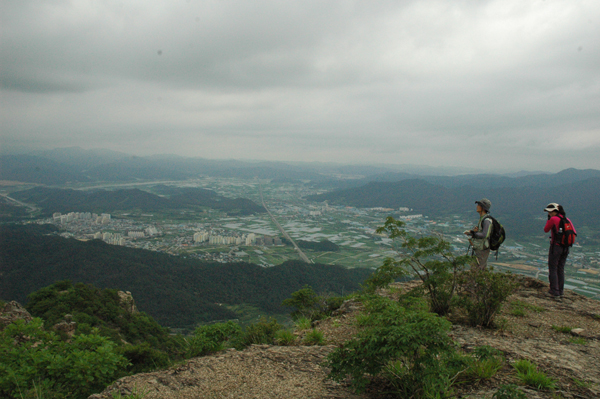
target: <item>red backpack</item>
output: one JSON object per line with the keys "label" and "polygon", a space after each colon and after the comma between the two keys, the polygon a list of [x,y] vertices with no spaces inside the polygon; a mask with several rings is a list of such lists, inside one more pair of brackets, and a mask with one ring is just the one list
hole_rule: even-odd
{"label": "red backpack", "polygon": [[555,236],[555,243],[561,246],[566,247],[570,247],[574,244],[576,235],[573,225],[566,217],[559,215],[560,221]]}

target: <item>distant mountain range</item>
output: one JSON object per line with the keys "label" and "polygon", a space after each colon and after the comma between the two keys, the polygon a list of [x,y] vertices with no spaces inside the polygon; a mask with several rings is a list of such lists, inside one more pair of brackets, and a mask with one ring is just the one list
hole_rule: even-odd
{"label": "distant mountain range", "polygon": [[78,148],[68,148],[36,153],[32,155],[0,155],[0,180],[5,180],[48,185],[60,185],[73,182],[120,182],[146,180],[184,180],[202,176],[273,179],[282,179],[322,181],[330,178],[309,168],[294,166],[279,162],[256,162],[229,160],[210,160],[198,158],[187,158],[169,155],[142,157],[136,157],[116,152],[83,150]]}
{"label": "distant mountain range", "polygon": [[48,215],[54,212],[113,212],[119,210],[131,210],[136,209],[146,212],[174,209],[201,207],[217,209],[232,215],[247,215],[266,212],[264,208],[248,199],[242,198],[228,198],[221,196],[210,190],[195,188],[181,188],[160,186],[158,190],[168,193],[168,197],[163,197],[138,189],[123,189],[111,191],[105,190],[92,190],[88,191],[39,187],[12,193],[12,197],[23,202],[37,205]]}
{"label": "distant mountain range", "polygon": [[70,147],[36,152],[25,155],[0,155],[0,180],[6,180],[49,185],[60,185],[72,182],[84,182],[156,180],[182,180],[202,176],[273,179],[281,181],[308,181],[328,188],[358,186],[370,181],[395,181],[425,176],[429,179],[471,171],[466,169],[403,165],[346,165],[331,163],[273,162],[261,161],[217,160],[184,157],[173,155],[159,155],[143,157],[132,156],[124,153],[104,149],[86,150],[77,147]]}
{"label": "distant mountain range", "polygon": [[[589,226],[597,228],[597,223],[600,218],[600,171],[588,170],[580,171],[571,169],[552,175],[543,175],[514,178],[507,183],[501,184],[504,179],[491,176],[492,183],[484,184],[486,176],[460,177],[448,177],[440,180],[437,184],[430,182],[429,178],[417,179],[409,179],[393,182],[370,182],[359,187],[337,190],[319,195],[307,196],[308,200],[319,202],[327,201],[331,205],[335,204],[359,207],[385,207],[392,208],[407,207],[412,208],[414,212],[434,217],[454,214],[472,216],[474,220],[474,201],[485,197],[492,201],[491,213],[502,222],[513,237],[525,238],[532,235],[541,235],[541,228],[546,216],[542,209],[550,202],[557,202],[563,205],[576,226]],[[457,181],[470,181],[470,184],[458,185]]]}
{"label": "distant mountain range", "polygon": [[251,304],[267,314],[282,313],[286,311],[281,305],[282,301],[307,284],[317,292],[349,293],[357,289],[370,272],[363,269],[349,269],[333,265],[307,264],[301,261],[289,261],[269,269],[245,262],[226,264],[206,262],[150,251],[110,245],[98,240],[83,242],[48,234],[52,232],[53,226],[0,226],[0,290],[0,300],[15,300],[25,304],[27,295],[41,288],[62,280],[92,284],[100,288],[116,288],[132,292],[139,309],[148,313],[163,325],[174,327],[188,327],[200,322],[215,320],[231,319],[239,317],[224,305]]}

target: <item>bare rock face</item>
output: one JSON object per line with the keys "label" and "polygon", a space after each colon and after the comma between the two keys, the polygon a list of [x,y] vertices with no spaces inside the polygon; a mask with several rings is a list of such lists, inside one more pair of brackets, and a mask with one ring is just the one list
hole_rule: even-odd
{"label": "bare rock face", "polygon": [[72,321],[72,315],[68,314],[64,316],[64,320],[61,321],[53,326],[53,329],[65,333],[67,336],[72,337],[76,331],[77,323]]}
{"label": "bare rock face", "polygon": [[121,306],[128,312],[131,314],[139,312],[138,311],[134,301],[132,294],[128,291],[118,291],[118,294],[120,301]]}
{"label": "bare rock face", "polygon": [[0,312],[0,330],[3,330],[7,326],[17,320],[23,319],[27,324],[33,320],[33,319],[29,312],[21,305],[17,301],[8,302]]}
{"label": "bare rock face", "polygon": [[286,347],[265,345],[254,345],[242,351],[232,349],[209,356],[191,359],[184,364],[167,370],[136,375],[122,378],[108,387],[101,393],[90,396],[89,399],[108,399],[118,396],[132,395],[144,393],[144,399],[251,398],[303,399],[314,398],[358,399],[366,397],[354,394],[342,385],[326,379],[326,370],[321,366],[327,355],[335,346]]}
{"label": "bare rock face", "polygon": [[340,307],[332,313],[334,315],[332,316],[337,316],[345,314],[353,313],[359,310],[363,307],[361,303],[357,300],[353,299],[349,299],[349,300],[344,301]]}

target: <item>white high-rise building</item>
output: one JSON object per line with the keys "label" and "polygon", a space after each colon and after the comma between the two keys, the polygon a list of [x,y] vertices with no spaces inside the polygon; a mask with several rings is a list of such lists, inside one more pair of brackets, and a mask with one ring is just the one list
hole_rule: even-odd
{"label": "white high-rise building", "polygon": [[250,233],[246,238],[245,243],[247,245],[253,245],[256,241],[256,236],[254,233]]}
{"label": "white high-rise building", "polygon": [[209,240],[209,233],[204,231],[199,231],[201,232],[196,232],[193,237],[193,240],[196,242],[205,242]]}

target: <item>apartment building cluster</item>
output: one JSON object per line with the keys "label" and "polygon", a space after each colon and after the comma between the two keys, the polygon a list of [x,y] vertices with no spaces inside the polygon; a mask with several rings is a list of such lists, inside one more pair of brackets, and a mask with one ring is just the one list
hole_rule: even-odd
{"label": "apartment building cluster", "polygon": [[199,243],[208,242],[209,245],[265,245],[269,246],[274,245],[282,245],[281,239],[277,237],[272,237],[265,235],[258,235],[254,233],[244,234],[235,236],[231,235],[226,235],[212,234],[209,232],[201,231],[195,233],[193,237],[194,242]]}
{"label": "apartment building cluster", "polygon": [[99,233],[101,232],[98,232],[94,234],[94,239],[101,239],[105,242],[112,245],[124,245],[125,243],[125,239],[122,235],[118,233],[105,232]]}
{"label": "apartment building cluster", "polygon": [[421,214],[412,214],[414,215],[409,215],[399,216],[399,219],[402,220],[410,220],[423,218],[423,215]]}
{"label": "apartment building cluster", "polygon": [[91,221],[100,224],[108,224],[111,219],[111,215],[107,213],[103,213],[99,215],[95,213],[85,212],[71,212],[64,215],[59,212],[55,212],[57,213],[53,213],[53,219],[55,223],[66,224],[72,222],[76,220]]}

